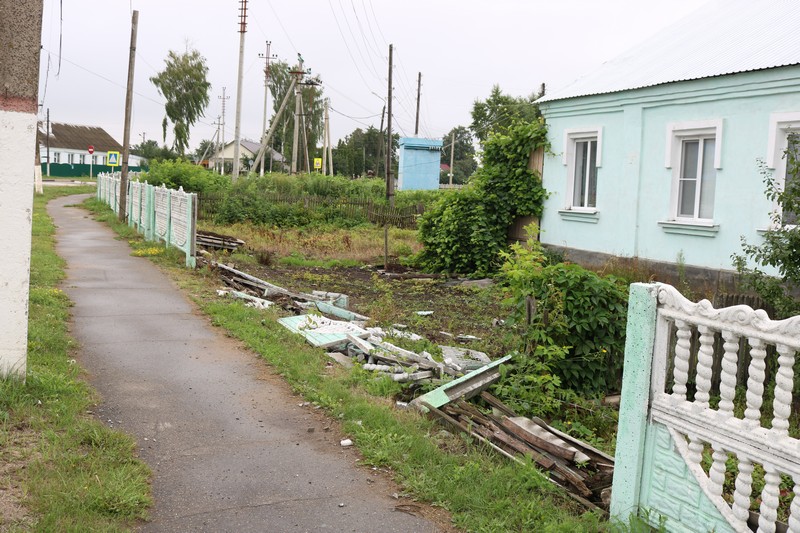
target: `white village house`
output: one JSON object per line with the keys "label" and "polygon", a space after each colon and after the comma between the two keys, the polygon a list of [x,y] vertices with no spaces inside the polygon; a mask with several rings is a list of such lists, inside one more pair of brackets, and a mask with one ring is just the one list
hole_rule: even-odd
{"label": "white village house", "polygon": [[[121,158],[116,166],[108,166],[108,152],[122,153],[122,145],[103,129],[99,127],[68,124],[54,122],[50,124],[49,137],[46,130],[46,125],[40,122],[38,136],[39,151],[43,175],[58,176],[88,176],[90,171],[90,165],[95,176],[100,172],[119,170],[121,165]],[[129,169],[134,170],[139,170],[143,161],[141,157],[131,154],[129,158]],[[89,153],[89,146],[93,147],[93,154]]]}

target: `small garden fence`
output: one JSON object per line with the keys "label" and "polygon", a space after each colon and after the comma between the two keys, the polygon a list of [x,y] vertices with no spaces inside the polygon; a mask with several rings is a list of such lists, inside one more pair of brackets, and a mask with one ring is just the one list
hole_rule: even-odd
{"label": "small garden fence", "polygon": [[[403,207],[392,207],[375,202],[373,198],[331,197],[312,195],[288,195],[277,193],[263,192],[258,194],[258,200],[268,203],[299,206],[310,211],[318,209],[336,209],[343,217],[352,218],[364,218],[370,222],[380,226],[387,225],[395,227],[411,229],[416,228],[417,218],[425,211],[422,204]],[[200,193],[198,200],[198,218],[202,220],[212,220],[221,210],[227,197],[227,193],[221,192]]]}
{"label": "small garden fence", "polygon": [[799,384],[794,362],[800,346],[800,317],[772,321],[766,312],[742,304],[717,309],[708,301],[690,302],[671,286],[663,284],[632,284],[627,327],[624,373],[611,506],[611,513],[626,522],[629,514],[637,514],[657,528],[662,522],[666,531],[800,532],[800,407],[794,399]]}
{"label": "small garden fence", "polygon": [[[197,195],[179,190],[169,189],[164,186],[157,187],[149,184],[131,179],[128,183],[127,208],[127,220],[129,225],[136,228],[148,241],[163,241],[169,247],[175,247],[186,254],[186,265],[193,268],[195,264],[197,213]],[[97,180],[97,199],[109,205],[115,213],[119,213],[120,186],[120,172],[99,174]]]}

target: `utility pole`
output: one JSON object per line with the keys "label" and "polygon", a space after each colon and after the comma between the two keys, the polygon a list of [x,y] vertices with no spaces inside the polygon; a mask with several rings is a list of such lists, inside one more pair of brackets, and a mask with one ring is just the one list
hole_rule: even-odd
{"label": "utility pole", "polygon": [[245,41],[247,10],[247,0],[240,0],[241,4],[240,9],[240,43],[238,73],[235,124],[234,156],[232,178],[234,182],[238,179],[240,170],[240,136],[241,118],[242,88]]}
{"label": "utility pole", "polygon": [[303,136],[303,140],[305,160],[305,167],[304,169],[306,173],[311,173],[310,164],[308,146],[308,134],[306,126],[305,111],[305,107],[302,100],[302,91],[299,95],[301,115],[301,124]]}
{"label": "utility pole", "polygon": [[127,200],[127,192],[130,146],[130,133],[133,90],[136,48],[137,41],[138,19],[139,14],[138,10],[134,10],[132,14],[131,39],[125,107],[122,162],[120,185],[119,212],[118,214],[120,222],[126,222]]}
{"label": "utility pole", "polygon": [[[261,147],[253,165],[257,167],[263,159],[270,141],[276,130],[280,120],[294,89],[298,79],[294,78],[291,83],[285,94],[280,106],[278,110],[273,118],[271,126],[264,139]],[[285,133],[287,122],[285,120],[283,131]],[[285,138],[281,141],[285,143]]]}
{"label": "utility pole", "polygon": [[421,71],[418,74],[418,83],[416,105],[416,111],[415,130],[415,134],[414,132],[415,137],[418,136],[419,128],[420,104],[421,88]]}
{"label": "utility pole", "polygon": [[[391,169],[392,147],[392,133],[391,129],[392,123],[392,82],[393,60],[393,45],[389,44],[388,72],[387,123],[386,173],[386,195],[390,208],[394,208],[394,184]],[[388,223],[384,223],[384,269],[388,269]]]}
{"label": "utility pole", "polygon": [[293,175],[297,173],[297,155],[299,139],[299,119],[301,112],[300,87],[304,73],[303,68],[303,57],[298,54],[299,66],[298,70],[290,73],[296,76],[295,93],[295,111],[294,120],[293,143],[291,173]]}
{"label": "utility pole", "polygon": [[146,141],[146,132],[143,132],[138,135],[142,138],[142,144],[143,146]]}
{"label": "utility pole", "polygon": [[329,102],[326,97],[324,104],[324,118],[323,137],[323,141],[322,174],[327,176],[329,137],[328,133],[329,123]]}
{"label": "utility pole", "polygon": [[[386,109],[386,105],[384,104],[381,115],[381,120],[379,134],[379,148],[378,153],[379,167],[383,158],[384,146],[384,120]],[[380,168],[378,168],[378,177],[380,177]],[[385,168],[385,161],[384,166]]]}
{"label": "utility pole", "polygon": [[[263,140],[263,136],[266,134],[267,128],[268,100],[269,88],[270,60],[278,57],[274,54],[270,54],[271,41],[266,41],[266,53],[264,54],[259,53],[259,57],[265,59],[265,66],[264,70],[265,76],[264,84],[265,88],[264,93],[264,108],[262,126],[262,142]],[[260,175],[263,176],[265,172],[265,164],[263,158],[260,167]],[[272,154],[270,149],[270,164],[271,166]]]}
{"label": "utility pole", "polygon": [[47,135],[46,139],[47,159],[47,176],[50,177],[50,115],[49,108],[47,108]]}
{"label": "utility pole", "polygon": [[329,164],[330,175],[333,176],[334,174],[334,168],[332,150],[332,146],[330,132],[330,120],[328,116],[327,111],[329,100],[326,100],[326,128],[325,133],[327,140],[327,145]]}
{"label": "utility pole", "polygon": [[226,111],[226,102],[230,97],[226,95],[226,87],[222,86],[222,96],[218,96],[222,103],[221,116],[221,142],[222,146],[221,151],[221,155],[222,161],[220,174],[223,175],[225,174],[225,151],[226,147],[225,142]]}
{"label": "utility pole", "polygon": [[0,334],[0,377],[13,377],[24,383],[26,375],[27,355],[28,315],[33,197],[34,193],[31,161],[35,159],[35,148],[37,141],[38,86],[43,4],[43,0],[0,0],[0,119],[0,197],[3,203],[0,209],[0,246],[3,251],[3,258],[0,262]]}
{"label": "utility pole", "polygon": [[219,164],[221,152],[220,147],[220,127],[222,123],[220,115],[215,122],[211,124],[217,127],[214,138],[217,140],[214,143],[215,150],[214,154],[213,169],[222,173],[219,169]]}
{"label": "utility pole", "polygon": [[452,186],[453,184],[453,174],[454,168],[453,170],[454,160],[454,138],[455,132],[452,132],[451,135],[450,165],[449,178],[449,185]]}

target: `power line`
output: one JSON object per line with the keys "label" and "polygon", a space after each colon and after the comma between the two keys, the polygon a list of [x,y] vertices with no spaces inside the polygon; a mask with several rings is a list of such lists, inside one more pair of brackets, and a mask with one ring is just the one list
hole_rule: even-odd
{"label": "power line", "polygon": [[341,37],[345,45],[347,51],[356,69],[359,76],[366,86],[371,89],[371,87],[364,77],[354,56],[345,37],[340,24],[337,16],[332,4],[331,0],[328,0],[329,7],[332,13]]}
{"label": "power line", "polygon": [[[300,53],[292,40],[290,35],[283,24],[278,14],[270,1],[267,1],[267,4],[270,8],[275,16],[275,17],[293,49],[294,49],[295,53]],[[263,29],[262,32],[263,34]]]}
{"label": "power line", "polygon": [[[380,81],[381,79],[377,72],[371,57],[367,54],[366,56],[369,61],[369,66],[364,59],[365,56],[362,52],[354,33],[348,17],[342,4],[342,0],[339,0],[339,7],[353,42],[361,58],[363,63],[367,66],[371,68],[371,72],[374,77]],[[362,35],[363,38],[363,32]]]}

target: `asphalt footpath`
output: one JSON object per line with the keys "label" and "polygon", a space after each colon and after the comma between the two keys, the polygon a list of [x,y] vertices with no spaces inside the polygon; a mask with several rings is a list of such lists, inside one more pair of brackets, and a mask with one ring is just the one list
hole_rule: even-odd
{"label": "asphalt footpath", "polygon": [[152,520],[142,525],[141,531],[278,532],[308,531],[413,532],[438,531],[436,524],[419,516],[419,507],[397,498],[396,489],[388,479],[369,468],[357,466],[358,456],[352,448],[342,448],[330,422],[295,396],[281,380],[269,372],[264,362],[213,326],[155,265],[145,258],[133,257],[127,243],[79,208],[69,206],[85,199],[86,195],[57,198],[49,203],[48,211],[57,225],[57,252],[67,263],[64,289],[73,302],[71,331],[80,346],[77,358],[103,399],[96,413],[107,424],[133,435],[137,442],[140,456],[154,470]]}

